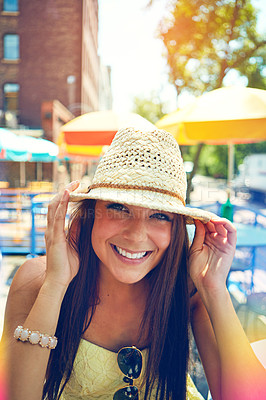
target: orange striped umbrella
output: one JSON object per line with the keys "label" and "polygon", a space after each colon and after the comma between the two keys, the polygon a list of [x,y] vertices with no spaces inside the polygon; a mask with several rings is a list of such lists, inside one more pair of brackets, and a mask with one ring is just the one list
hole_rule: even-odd
{"label": "orange striped umbrella", "polygon": [[72,120],[64,125],[61,129],[58,144],[60,148],[60,154],[64,153],[68,155],[77,155],[93,157],[98,157],[101,155],[103,146],[111,145],[110,144],[116,132],[123,127],[135,127],[141,129],[153,129],[156,127],[140,115],[133,113],[119,113],[109,110],[107,111],[101,111],[86,113]]}

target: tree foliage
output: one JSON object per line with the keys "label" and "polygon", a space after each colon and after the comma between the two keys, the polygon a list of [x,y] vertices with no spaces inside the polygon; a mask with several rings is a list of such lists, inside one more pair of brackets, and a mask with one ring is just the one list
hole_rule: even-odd
{"label": "tree foliage", "polygon": [[[228,146],[224,145],[208,145],[203,147],[200,157],[197,172],[202,175],[211,176],[215,178],[220,178],[227,179],[228,153]],[[239,165],[243,163],[243,159],[247,156],[251,154],[260,153],[266,153],[266,141],[263,142],[246,144],[238,144],[234,146],[234,154],[235,152],[234,161],[234,174],[237,175]],[[197,146],[181,146],[181,149],[184,161],[189,161],[194,160],[197,150]]]}
{"label": "tree foliage", "polygon": [[265,67],[266,55],[266,41],[257,31],[257,12],[250,0],[178,0],[173,3],[173,7],[168,16],[161,21],[159,29],[161,38],[165,46],[167,59],[170,70],[170,81],[175,85],[178,95],[185,89],[196,95],[221,87],[224,79],[230,70],[234,69],[247,77],[248,81],[254,80],[256,74],[261,79],[260,86],[266,82],[262,75],[262,71]]}
{"label": "tree foliage", "polygon": [[[247,86],[266,89],[266,40],[257,30],[257,18],[258,12],[252,4],[252,0],[179,0],[172,2],[172,7],[165,18],[161,22],[159,28],[161,38],[165,46],[167,60],[169,68],[169,79],[174,85],[178,95],[185,90],[197,96],[207,91],[213,90],[223,86],[225,78],[230,71],[234,70],[247,79]],[[193,146],[185,150],[185,157],[199,161],[199,165],[195,165],[190,177],[192,179],[199,166],[198,171],[207,175],[225,177],[227,173],[227,146]],[[259,149],[258,145],[238,145],[235,150],[236,168],[243,160],[244,156]],[[266,151],[265,146],[260,146],[261,152]]]}
{"label": "tree foliage", "polygon": [[[236,71],[241,76],[245,77],[247,86],[266,90],[266,41],[264,36],[257,31],[257,22],[258,12],[250,0],[169,0],[166,9],[166,16],[162,20],[159,26],[159,35],[165,46],[165,53],[169,68],[169,80],[175,86],[178,96],[185,90],[196,96],[223,86],[224,82],[230,71]],[[182,146],[183,159],[196,161],[193,171],[190,175],[191,180],[196,171],[202,174],[226,178],[227,174],[227,159],[228,155],[227,146]],[[254,144],[235,145],[235,173],[246,155],[261,152],[266,153],[266,142]],[[147,7],[151,6],[156,0],[147,0]]]}
{"label": "tree foliage", "polygon": [[165,105],[156,94],[157,93],[151,93],[150,97],[148,98],[144,98],[136,96],[133,100],[133,112],[134,112],[140,115],[145,118],[152,123],[156,123],[158,120],[164,116],[166,112],[165,109]]}

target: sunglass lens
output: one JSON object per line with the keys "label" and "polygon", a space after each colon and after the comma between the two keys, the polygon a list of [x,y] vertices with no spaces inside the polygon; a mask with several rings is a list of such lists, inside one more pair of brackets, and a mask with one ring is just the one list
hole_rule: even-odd
{"label": "sunglass lens", "polygon": [[138,388],[135,386],[128,386],[126,387],[121,389],[116,392],[113,397],[114,400],[128,400],[126,399],[138,400]]}
{"label": "sunglass lens", "polygon": [[140,375],[142,367],[142,355],[140,351],[136,348],[129,347],[125,347],[120,350],[117,358],[119,367],[124,374],[132,379],[137,379]]}

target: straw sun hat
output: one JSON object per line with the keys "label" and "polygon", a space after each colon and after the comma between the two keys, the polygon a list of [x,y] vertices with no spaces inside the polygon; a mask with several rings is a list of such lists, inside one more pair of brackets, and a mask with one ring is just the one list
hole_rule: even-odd
{"label": "straw sun hat", "polygon": [[88,193],[71,193],[69,201],[78,201],[86,199],[98,199],[116,202],[185,215],[188,223],[193,223],[193,219],[198,219],[206,223],[215,215],[209,212],[195,208],[190,208],[185,205],[187,182],[183,162],[178,144],[171,134],[163,130],[156,129],[152,131],[137,130],[136,128],[125,128],[117,132],[109,148],[100,161]]}

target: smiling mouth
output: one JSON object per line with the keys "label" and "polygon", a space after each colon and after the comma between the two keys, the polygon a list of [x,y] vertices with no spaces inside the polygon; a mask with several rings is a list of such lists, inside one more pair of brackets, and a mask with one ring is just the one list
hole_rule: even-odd
{"label": "smiling mouth", "polygon": [[125,250],[115,245],[113,245],[113,247],[118,254],[123,256],[129,259],[141,259],[147,256],[149,252],[150,251],[140,252],[132,253]]}

